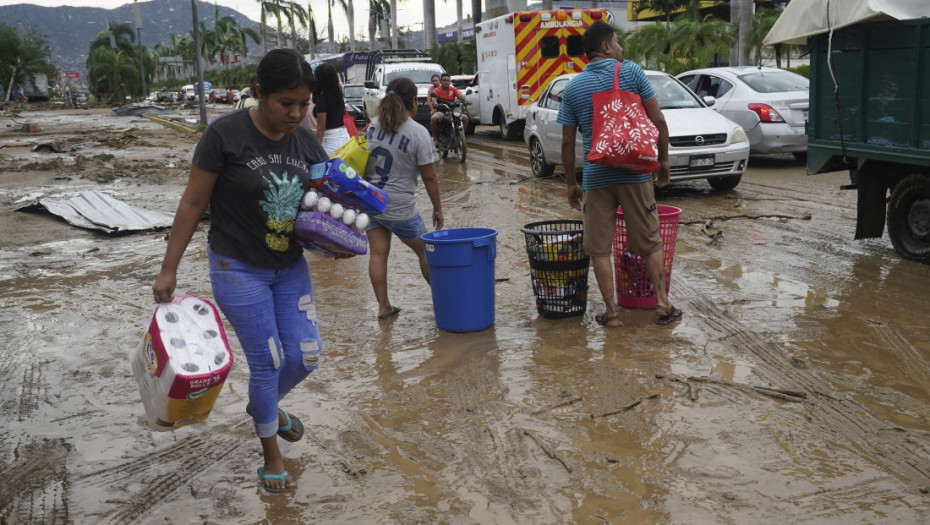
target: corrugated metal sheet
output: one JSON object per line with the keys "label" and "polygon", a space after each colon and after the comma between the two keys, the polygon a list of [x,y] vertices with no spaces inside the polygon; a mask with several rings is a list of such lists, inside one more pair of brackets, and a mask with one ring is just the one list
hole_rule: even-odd
{"label": "corrugated metal sheet", "polygon": [[147,210],[131,206],[110,196],[95,190],[90,190],[68,200],[41,198],[35,203],[21,207],[17,211],[33,210],[37,208],[43,208],[53,214],[61,217],[72,225],[87,229],[97,229],[109,233],[122,233],[136,231],[146,231],[170,228],[174,215],[156,211]]}

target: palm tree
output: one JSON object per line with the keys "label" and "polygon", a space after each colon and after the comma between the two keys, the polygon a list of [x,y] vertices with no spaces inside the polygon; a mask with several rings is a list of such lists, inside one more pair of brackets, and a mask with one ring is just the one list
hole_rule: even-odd
{"label": "palm tree", "polygon": [[299,4],[291,0],[288,3],[288,9],[286,15],[289,23],[293,48],[296,52],[298,39],[295,25],[297,21],[306,27],[308,19],[308,12]]}
{"label": "palm tree", "polygon": [[268,0],[268,3],[272,6],[272,11],[275,15],[277,23],[277,32],[275,42],[276,48],[281,47],[281,41],[283,33],[283,18],[288,17],[290,13],[289,8],[290,0]]}
{"label": "palm tree", "polygon": [[[779,6],[772,8],[759,8],[754,15],[752,29],[749,36],[748,45],[753,57],[753,63],[761,64],[763,56],[763,47],[762,42],[771,29],[775,22],[784,10],[784,6]],[[775,53],[776,67],[781,68],[781,63],[782,51],[788,46],[781,44],[776,44],[773,46]]]}
{"label": "palm tree", "polygon": [[625,56],[637,56],[641,58],[641,66],[645,69],[664,69],[666,64],[671,63],[671,28],[657,21],[656,23],[640,27],[627,41],[629,50],[625,48]]}
{"label": "palm tree", "polygon": [[755,4],[753,0],[742,0],[742,4],[740,8],[738,25],[739,59],[739,65],[749,65],[749,37],[752,27]]}
{"label": "palm tree", "polygon": [[[398,49],[398,43],[397,4],[397,0],[390,0],[391,26],[390,30],[391,38],[391,49]],[[482,0],[474,0],[479,2]]]}
{"label": "palm tree", "polygon": [[348,9],[345,0],[331,0],[327,0],[328,16],[328,34],[329,50],[331,53],[336,52],[337,46],[334,35],[334,28],[332,14],[332,9],[336,4],[337,1],[342,8],[347,11]]}
{"label": "palm tree", "polygon": [[140,77],[137,58],[120,49],[112,49],[108,42],[107,46],[99,46],[93,50],[86,64],[88,68],[88,80],[93,89],[108,93],[113,93],[117,91],[122,83],[127,82],[131,88]]}
{"label": "palm tree", "polygon": [[374,50],[376,46],[376,35],[378,28],[382,25],[384,21],[388,20],[393,12],[387,0],[369,0],[369,23],[368,27],[369,37],[369,49]]}
{"label": "palm tree", "polygon": [[674,21],[670,35],[670,53],[673,58],[667,65],[667,72],[674,75],[687,70],[708,66],[715,54],[726,54],[737,39],[735,32],[736,26],[709,15],[700,18],[700,13],[696,11],[679,17]]}
{"label": "palm tree", "polygon": [[135,36],[135,31],[130,23],[109,21],[107,30],[97,34],[90,46],[90,53],[100,47],[114,48],[123,50],[133,56],[135,52],[134,48]]}
{"label": "palm tree", "polygon": [[354,15],[354,5],[353,0],[346,0],[345,7],[345,11],[347,16],[349,29],[350,51],[356,51],[355,33],[354,35],[355,28],[354,24],[355,20]]}
{"label": "palm tree", "polygon": [[315,21],[315,16],[310,1],[308,0],[307,7],[307,23],[308,33],[309,53],[312,59],[316,56],[316,47],[318,43],[317,34],[318,33]]}
{"label": "palm tree", "polygon": [[260,25],[261,39],[263,47],[263,55],[268,53],[267,34],[268,31],[267,26],[267,13],[277,14],[277,4],[271,0],[256,0],[260,5]]}
{"label": "palm tree", "polygon": [[423,24],[424,46],[425,50],[429,50],[432,49],[436,41],[436,28],[435,5],[435,0],[423,0],[424,19]]}

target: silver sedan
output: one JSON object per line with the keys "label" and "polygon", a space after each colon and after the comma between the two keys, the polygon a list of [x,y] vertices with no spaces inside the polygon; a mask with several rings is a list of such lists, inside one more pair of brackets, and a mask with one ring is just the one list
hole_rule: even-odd
{"label": "silver sedan", "polygon": [[792,153],[799,158],[805,158],[807,147],[806,124],[809,106],[809,79],[795,73],[775,68],[745,66],[705,68],[681,73],[677,77],[701,97],[715,97],[711,105],[715,110],[741,125],[749,137],[752,153]]}
{"label": "silver sedan", "polygon": [[[693,179],[706,179],[714,189],[727,190],[737,186],[748,165],[749,143],[746,134],[740,126],[710,109],[692,92],[674,77],[660,71],[646,71],[646,75],[656,92],[660,106],[668,125],[670,137],[669,152],[671,182]],[[527,112],[524,139],[529,149],[532,173],[537,176],[551,176],[555,165],[561,165],[561,149],[562,127],[556,120],[565,87],[576,74],[567,74],[556,78],[539,99]],[[582,134],[578,132],[576,148],[576,168],[582,167]]]}

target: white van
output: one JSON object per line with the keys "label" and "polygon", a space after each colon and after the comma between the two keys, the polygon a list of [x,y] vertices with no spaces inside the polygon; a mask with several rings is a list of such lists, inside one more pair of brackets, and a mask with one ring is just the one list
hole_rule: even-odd
{"label": "white van", "polygon": [[191,85],[184,85],[181,89],[182,96],[181,101],[192,101],[197,98],[197,94],[194,85],[190,84]]}

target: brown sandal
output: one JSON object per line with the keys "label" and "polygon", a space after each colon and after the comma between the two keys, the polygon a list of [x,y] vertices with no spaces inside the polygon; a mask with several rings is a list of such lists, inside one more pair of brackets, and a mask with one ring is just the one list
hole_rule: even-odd
{"label": "brown sandal", "polygon": [[664,326],[670,323],[681,319],[683,312],[674,306],[665,307],[657,304],[656,310],[665,312],[655,322],[656,324]]}

